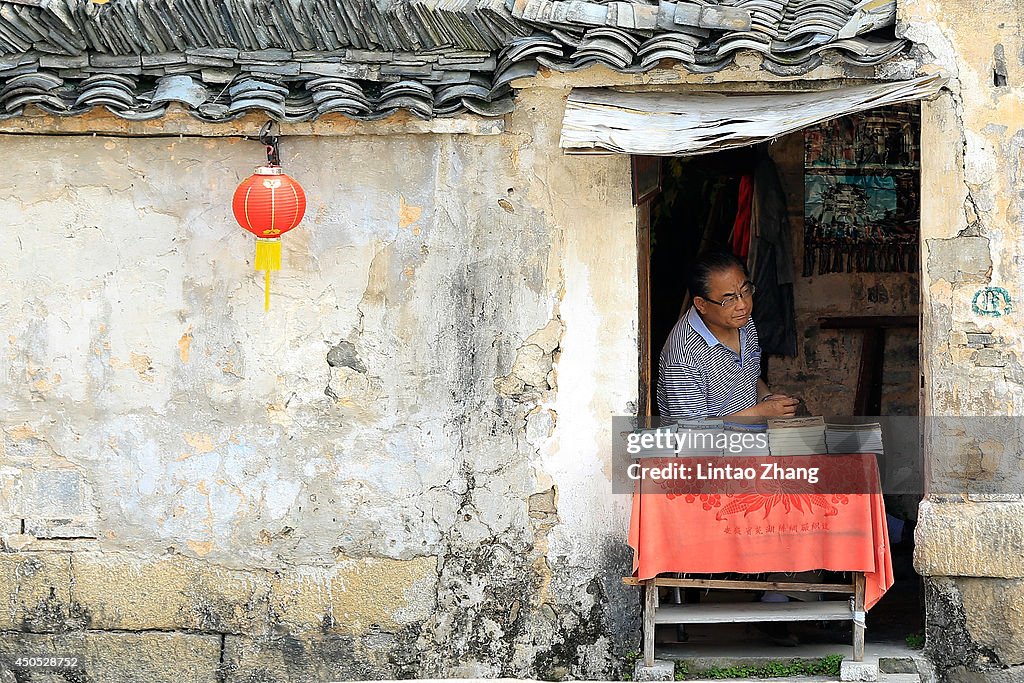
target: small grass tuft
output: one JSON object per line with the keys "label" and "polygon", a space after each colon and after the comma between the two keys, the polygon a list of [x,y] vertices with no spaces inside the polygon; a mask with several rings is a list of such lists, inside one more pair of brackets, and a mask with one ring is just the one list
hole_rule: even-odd
{"label": "small grass tuft", "polygon": [[[745,678],[778,678],[800,676],[839,676],[843,656],[838,653],[818,659],[807,659],[773,660],[757,666],[716,667],[695,673],[696,677],[715,680]],[[678,662],[676,666],[675,680],[686,680],[691,676],[685,662]]]}
{"label": "small grass tuft", "polygon": [[917,632],[906,636],[905,641],[908,647],[915,650],[923,649],[925,642],[925,637],[923,633]]}

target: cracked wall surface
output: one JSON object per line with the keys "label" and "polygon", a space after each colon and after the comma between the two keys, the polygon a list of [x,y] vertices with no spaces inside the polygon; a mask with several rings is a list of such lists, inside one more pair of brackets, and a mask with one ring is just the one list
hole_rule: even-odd
{"label": "cracked wall surface", "polygon": [[607,677],[638,634],[636,594],[620,584],[631,559],[625,544],[629,499],[611,495],[609,416],[631,411],[637,392],[635,230],[627,158],[564,158],[556,148],[564,93],[540,89],[525,92],[501,136],[413,135],[283,138],[283,165],[307,190],[307,218],[284,239],[284,269],[274,276],[271,312],[262,311],[262,275],[252,271],[253,241],[230,217],[230,195],[263,154],[258,143],[236,139],[4,136],[10,171],[0,183],[11,240],[0,271],[9,292],[0,303],[4,334],[3,449],[0,453],[0,574],[6,595],[0,614],[0,660],[26,647],[59,647],[84,652],[96,681],[130,680],[131,648],[146,652],[147,680],[293,681],[444,676]]}
{"label": "cracked wall surface", "polygon": [[[9,244],[0,272],[8,290],[0,303],[5,374],[0,462],[0,599],[0,660],[28,648],[82,652],[96,681],[130,680],[140,665],[148,681],[261,681],[460,676],[608,678],[638,637],[637,595],[620,584],[631,557],[625,544],[628,502],[610,494],[609,416],[634,412],[637,395],[636,241],[626,157],[564,157],[556,147],[566,88],[573,85],[773,91],[910,75],[922,64],[951,74],[950,88],[922,109],[922,413],[936,415],[1020,415],[1024,402],[1019,333],[1021,178],[1023,52],[1016,4],[899,2],[899,31],[914,43],[915,61],[853,70],[824,65],[798,80],[763,74],[749,58],[715,77],[662,71],[628,77],[598,68],[571,74],[540,73],[516,95],[517,108],[500,127],[466,121],[312,125],[284,137],[284,165],[305,186],[310,205],[304,225],[287,235],[270,314],[262,313],[262,278],[252,271],[252,239],[229,217],[229,193],[261,158],[258,144],[224,136],[250,133],[251,118],[213,129],[170,116],[162,124],[113,122],[99,115],[58,123],[37,115],[3,137],[9,170],[0,180]],[[924,442],[933,490],[919,512],[917,564],[928,585],[928,647],[947,680],[1011,680],[1024,665],[1021,624],[1024,530],[1017,490],[986,497],[972,488],[1020,469],[1018,449],[977,434],[929,434]],[[214,137],[41,137],[16,132],[94,132],[144,136],[173,131]]]}
{"label": "cracked wall surface", "polygon": [[1024,573],[1010,558],[1024,557],[1024,519],[1018,512],[1022,493],[1019,416],[1024,412],[1024,373],[1020,353],[1022,337],[1019,315],[1022,276],[1020,252],[1024,198],[1020,191],[1024,135],[1024,69],[1020,6],[1003,0],[982,4],[907,1],[899,5],[898,29],[951,76],[949,90],[923,107],[922,134],[922,363],[923,369],[922,414],[929,416],[978,416],[969,420],[928,422],[924,441],[930,493],[920,509],[915,563],[926,579],[927,647],[945,681],[1016,681],[1021,675],[1024,623],[1018,618],[1024,603],[1017,585]]}

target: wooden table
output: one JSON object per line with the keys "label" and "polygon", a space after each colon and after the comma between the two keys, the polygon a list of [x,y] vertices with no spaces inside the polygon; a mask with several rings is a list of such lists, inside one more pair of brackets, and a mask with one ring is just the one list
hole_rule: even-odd
{"label": "wooden table", "polygon": [[[658,624],[743,623],[773,621],[818,621],[853,620],[853,639],[854,661],[863,661],[865,637],[865,580],[863,572],[853,572],[853,584],[842,584],[714,579],[685,579],[661,577],[645,580],[624,576],[623,581],[626,585],[642,586],[644,591],[643,640],[645,666],[653,666],[655,658],[655,629]],[[768,603],[761,602],[741,603],[702,603],[662,606],[658,594],[658,587],[682,588],[828,593],[851,594],[850,601],[835,601]]]}
{"label": "wooden table", "polygon": [[[802,457],[764,456],[761,460],[780,464],[817,463],[823,467],[818,488],[775,483],[728,484],[718,488],[695,488],[687,482],[639,480],[633,498],[628,544],[634,549],[634,575],[624,579],[625,583],[644,587],[644,661],[649,667],[654,661],[654,628],[658,624],[783,621],[853,621],[854,660],[863,660],[865,615],[893,583],[886,518],[875,457],[869,453]],[[824,593],[846,595],[851,599],[809,602],[658,605],[658,587]],[[850,574],[851,583],[817,583],[739,580],[711,578],[669,578],[669,574],[693,575],[795,573],[819,569]],[[642,461],[655,467],[674,458],[653,458]],[[744,457],[726,457],[723,461],[746,464]]]}

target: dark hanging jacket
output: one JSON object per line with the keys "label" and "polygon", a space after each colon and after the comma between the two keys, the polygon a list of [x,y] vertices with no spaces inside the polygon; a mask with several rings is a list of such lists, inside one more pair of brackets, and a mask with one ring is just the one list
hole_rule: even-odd
{"label": "dark hanging jacket", "polygon": [[751,211],[751,236],[748,264],[755,287],[753,316],[759,335],[763,354],[795,356],[797,351],[793,289],[794,280],[792,239],[785,195],[774,162],[765,154],[754,169],[753,192]]}

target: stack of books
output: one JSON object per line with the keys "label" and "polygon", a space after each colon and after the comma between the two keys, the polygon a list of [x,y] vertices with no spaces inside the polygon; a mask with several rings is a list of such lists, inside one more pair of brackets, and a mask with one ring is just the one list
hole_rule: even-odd
{"label": "stack of books", "polygon": [[830,423],[826,425],[826,435],[827,449],[829,454],[869,453],[884,454],[881,425],[877,422],[860,424],[838,424]]}
{"label": "stack of books", "polygon": [[825,425],[824,418],[820,416],[814,417],[788,418],[768,419],[768,437],[771,455],[781,456],[824,454],[828,453],[825,431]]}

